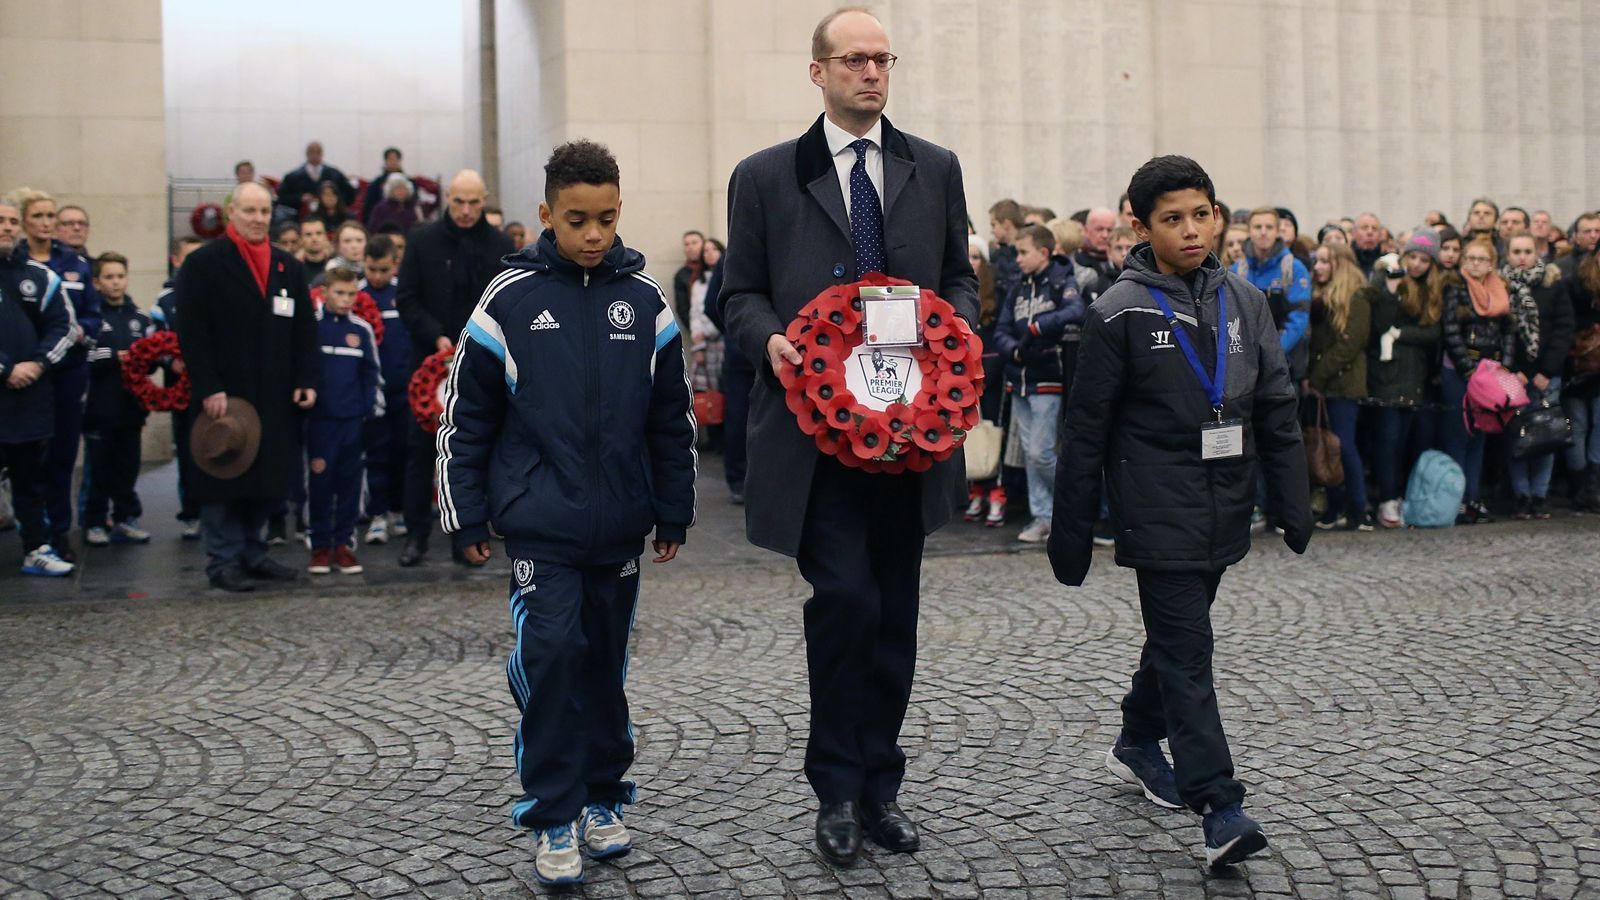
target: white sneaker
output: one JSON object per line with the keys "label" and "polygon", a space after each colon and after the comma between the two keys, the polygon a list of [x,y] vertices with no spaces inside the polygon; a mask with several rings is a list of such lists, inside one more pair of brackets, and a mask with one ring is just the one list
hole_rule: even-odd
{"label": "white sneaker", "polygon": [[201,522],[197,519],[185,519],[180,521],[182,525],[181,538],[185,540],[189,540],[198,539],[201,535]]}
{"label": "white sneaker", "polygon": [[618,857],[631,851],[631,837],[624,825],[619,811],[600,804],[590,804],[579,819],[579,835],[590,857],[597,860]]}
{"label": "white sneaker", "polygon": [[547,885],[580,883],[583,878],[583,860],[572,824],[563,824],[549,828],[535,831],[535,877],[542,883]]}
{"label": "white sneaker", "polygon": [[386,520],[382,517],[374,517],[371,522],[364,538],[365,544],[387,544],[389,533]]}
{"label": "white sneaker", "polygon": [[1402,527],[1404,523],[1401,511],[1401,502],[1397,500],[1388,500],[1380,503],[1378,516],[1379,522],[1384,528],[1392,529]]}
{"label": "white sneaker", "polygon": [[111,543],[111,539],[107,529],[102,526],[94,526],[84,530],[84,543],[87,545],[100,547],[107,546]]}
{"label": "white sneaker", "polygon": [[387,516],[390,536],[401,538],[406,537],[408,533],[408,529],[404,522],[403,516],[395,513],[391,513]]}
{"label": "white sneaker", "polygon": [[977,521],[983,517],[985,504],[985,497],[981,492],[971,497],[969,504],[964,513],[964,521],[973,522]]}
{"label": "white sneaker", "polygon": [[61,559],[50,545],[46,544],[34,549],[24,559],[21,569],[23,574],[39,575],[53,577],[61,577],[69,575],[74,571],[74,565]]}
{"label": "white sneaker", "polygon": [[136,519],[131,519],[116,524],[112,531],[112,540],[121,543],[148,543],[151,539],[150,533],[140,528]]}
{"label": "white sneaker", "polygon": [[1051,525],[1049,520],[1041,518],[1035,518],[1018,536],[1018,540],[1027,543],[1039,543],[1044,542],[1049,538],[1051,531]]}

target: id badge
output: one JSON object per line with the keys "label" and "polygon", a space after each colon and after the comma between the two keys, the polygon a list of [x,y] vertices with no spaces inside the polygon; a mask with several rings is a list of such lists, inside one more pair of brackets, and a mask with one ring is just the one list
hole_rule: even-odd
{"label": "id badge", "polygon": [[1244,427],[1241,419],[1228,419],[1217,422],[1209,422],[1201,425],[1201,456],[1204,461],[1240,458],[1244,453]]}
{"label": "id badge", "polygon": [[292,317],[294,314],[294,299],[286,294],[285,291],[276,296],[272,299],[273,307],[272,311],[274,315],[284,317]]}
{"label": "id badge", "polygon": [[860,296],[863,302],[865,344],[874,347],[922,345],[920,306],[920,288],[914,285],[897,285],[860,288]]}

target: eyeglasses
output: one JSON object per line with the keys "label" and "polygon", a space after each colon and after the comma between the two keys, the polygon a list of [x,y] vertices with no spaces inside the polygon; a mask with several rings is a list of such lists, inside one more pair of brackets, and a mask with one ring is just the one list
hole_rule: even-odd
{"label": "eyeglasses", "polygon": [[58,218],[57,222],[59,227],[68,228],[88,228],[89,222],[85,220],[62,219]]}
{"label": "eyeglasses", "polygon": [[872,56],[862,53],[855,53],[844,55],[818,58],[817,61],[841,60],[848,69],[855,72],[860,72],[865,70],[868,61],[873,62],[880,71],[887,71],[893,68],[898,56],[885,52]]}

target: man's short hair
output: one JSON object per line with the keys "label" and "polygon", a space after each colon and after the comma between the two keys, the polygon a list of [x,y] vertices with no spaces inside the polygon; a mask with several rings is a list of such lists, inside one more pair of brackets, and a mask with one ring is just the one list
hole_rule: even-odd
{"label": "man's short hair", "polygon": [[557,146],[545,166],[545,197],[547,204],[553,207],[560,190],[576,184],[586,184],[599,186],[608,184],[620,186],[620,170],[616,159],[606,146],[586,139],[580,139]]}
{"label": "man's short hair", "polygon": [[402,152],[396,147],[391,146],[384,149],[382,156],[383,158],[387,158],[391,153],[397,157],[403,158]]}
{"label": "man's short hair", "polygon": [[369,235],[368,230],[360,223],[354,220],[346,220],[339,225],[334,236],[339,237],[347,230],[359,230],[364,237]]}
{"label": "man's short hair", "polygon": [[1037,248],[1042,248],[1048,253],[1053,253],[1057,245],[1055,236],[1047,226],[1038,224],[1024,226],[1018,231],[1017,240],[1026,238]]}
{"label": "man's short hair", "polygon": [[58,218],[61,214],[71,210],[75,210],[84,214],[86,220],[88,220],[89,215],[86,209],[80,205],[74,204],[67,204],[58,208],[57,212]]}
{"label": "man's short hair", "polygon": [[186,246],[198,246],[204,243],[203,239],[193,234],[188,234],[172,239],[169,244],[169,256],[178,256]]}
{"label": "man's short hair", "polygon": [[395,254],[395,246],[393,241],[388,235],[380,233],[369,238],[364,248],[364,258],[372,260],[380,260]]}
{"label": "man's short hair", "polygon": [[1492,208],[1497,219],[1501,211],[1499,205],[1494,201],[1486,197],[1479,197],[1472,200],[1469,206],[1469,212],[1474,207],[1480,204],[1485,204]]}
{"label": "man's short hair", "polygon": [[1013,199],[1007,198],[997,202],[990,207],[989,214],[998,221],[1008,222],[1020,228],[1025,224],[1025,213],[1021,205]]}
{"label": "man's short hair", "polygon": [[1574,225],[1587,221],[1591,221],[1600,220],[1600,211],[1589,211],[1580,214],[1575,220]]}
{"label": "man's short hair", "polygon": [[355,269],[342,266],[330,266],[326,271],[324,278],[324,284],[330,286],[335,283],[358,283],[359,278]]}
{"label": "man's short hair", "polygon": [[1052,208],[1042,206],[1030,208],[1030,212],[1039,215],[1046,223],[1058,217]]}
{"label": "man's short hair", "polygon": [[504,215],[503,208],[496,205],[485,204],[483,211],[483,214],[487,216],[492,214],[497,215]]}
{"label": "man's short hair", "polygon": [[698,230],[691,229],[684,232],[682,237],[686,238],[692,235],[701,238],[703,241],[705,237],[704,233]]}
{"label": "man's short hair", "polygon": [[1088,207],[1074,212],[1068,218],[1086,227],[1088,217],[1091,211]]}
{"label": "man's short hair", "polygon": [[1521,214],[1524,224],[1527,225],[1531,223],[1531,218],[1528,212],[1523,208],[1516,206],[1508,206],[1502,211],[1502,215],[1513,212]]}
{"label": "man's short hair", "polygon": [[1252,220],[1258,216],[1269,215],[1273,217],[1274,221],[1278,221],[1281,218],[1276,208],[1269,206],[1260,206],[1252,209],[1248,215],[1248,220]]}
{"label": "man's short hair", "polygon": [[233,172],[237,175],[242,168],[246,166],[250,166],[254,168],[253,163],[249,160],[242,160],[237,162],[233,168]]}
{"label": "man's short hair", "polygon": [[281,238],[285,233],[292,232],[298,237],[300,232],[299,225],[292,221],[284,221],[277,226],[272,233],[275,240]]}
{"label": "man's short hair", "polygon": [[126,272],[129,267],[128,259],[122,254],[113,251],[109,251],[101,254],[94,259],[91,265],[91,275],[96,278],[100,277],[105,264],[120,264]]}
{"label": "man's short hair", "polygon": [[1110,241],[1123,240],[1128,240],[1137,243],[1138,241],[1137,235],[1132,228],[1125,226],[1118,226],[1112,230]]}
{"label": "man's short hair", "polygon": [[1127,192],[1135,218],[1146,224],[1160,197],[1165,194],[1190,189],[1201,191],[1214,206],[1216,201],[1213,181],[1203,168],[1193,160],[1179,155],[1167,155],[1150,159],[1136,171],[1130,182]]}
{"label": "man's short hair", "polygon": [[849,13],[863,13],[877,19],[876,15],[870,8],[863,6],[848,6],[831,11],[820,20],[813,32],[811,44],[811,59],[820,60],[830,55],[832,48],[828,40],[828,29],[837,18]]}

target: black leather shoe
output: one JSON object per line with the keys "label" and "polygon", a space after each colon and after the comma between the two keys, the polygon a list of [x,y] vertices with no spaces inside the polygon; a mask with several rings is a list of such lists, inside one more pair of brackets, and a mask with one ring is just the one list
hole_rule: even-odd
{"label": "black leather shoe", "polygon": [[247,577],[242,568],[235,566],[230,566],[210,576],[209,580],[211,587],[225,591],[239,593],[253,591],[255,586]]}
{"label": "black leather shoe", "polygon": [[816,838],[819,851],[830,864],[840,867],[851,867],[858,861],[862,849],[863,835],[858,804],[852,801],[835,804],[822,804],[819,810],[816,826]]}
{"label": "black leather shoe", "polygon": [[398,559],[399,565],[403,567],[413,567],[421,563],[427,551],[427,541],[413,538],[408,540]]}
{"label": "black leather shoe", "polygon": [[920,845],[918,829],[894,801],[884,803],[869,802],[861,804],[861,817],[867,836],[882,848],[895,853],[907,853],[916,851]]}
{"label": "black leather shoe", "polygon": [[266,581],[279,582],[292,582],[298,579],[298,572],[294,569],[270,559],[264,559],[254,566],[245,569],[246,574],[254,578]]}

